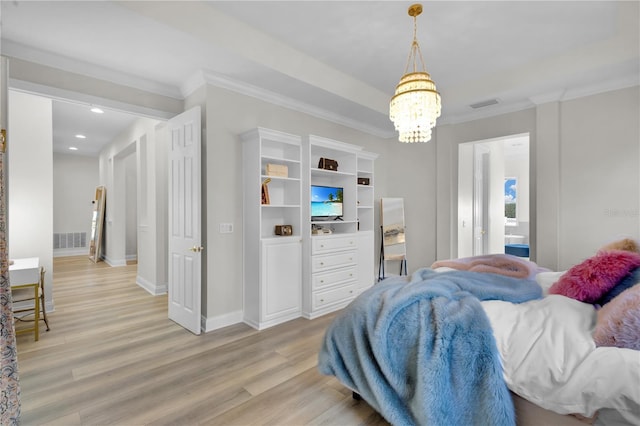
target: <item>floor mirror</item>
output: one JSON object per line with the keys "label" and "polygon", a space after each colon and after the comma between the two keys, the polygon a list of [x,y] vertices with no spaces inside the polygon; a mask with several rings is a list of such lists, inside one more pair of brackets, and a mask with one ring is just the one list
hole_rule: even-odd
{"label": "floor mirror", "polygon": [[95,193],[95,198],[93,201],[94,206],[93,206],[91,230],[91,235],[89,249],[89,257],[94,263],[99,261],[101,257],[101,253],[103,229],[105,211],[106,189],[104,186],[97,186]]}
{"label": "floor mirror", "polygon": [[393,265],[399,267],[399,275],[407,275],[406,248],[404,210],[404,202],[403,198],[381,198],[380,202],[381,206],[380,220],[381,224],[381,241],[379,271],[379,280],[386,278],[387,266]]}

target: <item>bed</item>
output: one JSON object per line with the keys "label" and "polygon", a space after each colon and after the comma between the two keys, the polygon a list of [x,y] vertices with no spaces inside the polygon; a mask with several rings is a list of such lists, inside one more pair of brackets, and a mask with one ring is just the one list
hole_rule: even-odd
{"label": "bed", "polygon": [[[427,424],[516,424],[514,398],[561,415],[570,414],[587,422],[606,425],[640,424],[640,284],[640,253],[614,249],[604,251],[567,271],[553,272],[539,268],[532,262],[507,255],[491,256],[482,268],[471,268],[472,257],[420,269],[411,276],[388,278],[362,294],[338,316],[327,330],[319,356],[320,373],[335,376],[394,425]],[[601,322],[610,328],[624,326],[626,335],[603,336]],[[621,312],[625,318],[611,318],[611,312]]]}

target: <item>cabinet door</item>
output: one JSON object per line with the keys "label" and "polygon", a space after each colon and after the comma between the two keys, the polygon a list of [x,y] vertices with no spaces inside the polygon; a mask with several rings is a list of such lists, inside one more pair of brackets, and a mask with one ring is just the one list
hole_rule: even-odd
{"label": "cabinet door", "polygon": [[267,321],[292,314],[299,314],[301,310],[301,242],[299,238],[288,238],[283,241],[273,241],[263,242],[262,249],[262,257],[263,279],[261,300],[262,306],[261,316],[263,321]]}

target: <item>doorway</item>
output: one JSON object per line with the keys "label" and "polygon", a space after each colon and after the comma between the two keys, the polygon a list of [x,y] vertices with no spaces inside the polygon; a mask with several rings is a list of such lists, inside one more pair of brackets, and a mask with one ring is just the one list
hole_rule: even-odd
{"label": "doorway", "polygon": [[[16,190],[10,206],[13,210],[12,232],[18,233],[13,246],[15,256],[38,256],[48,271],[52,271],[52,257],[81,255],[89,262],[89,244],[91,232],[91,220],[96,186],[103,184],[107,189],[107,218],[105,237],[108,250],[116,246],[122,247],[120,252],[106,252],[107,263],[113,266],[125,265],[133,256],[137,261],[136,284],[153,294],[167,292],[166,253],[166,213],[158,211],[166,207],[166,172],[156,173],[155,164],[147,165],[149,161],[163,160],[166,154],[164,140],[157,143],[157,133],[165,132],[160,121],[127,113],[130,117],[123,127],[116,127],[111,117],[125,112],[104,109],[102,125],[110,128],[113,132],[93,154],[89,148],[102,132],[92,132],[92,116],[90,110],[94,105],[12,90],[9,99],[12,121],[12,134],[17,142],[12,152],[15,163],[14,171],[30,175],[11,180],[43,189],[46,198],[31,190]],[[49,312],[55,309],[52,293],[52,274],[48,273],[45,284],[46,307]],[[61,125],[60,116],[72,110],[78,114],[66,120],[70,128]],[[42,216],[45,211],[48,216],[36,221],[32,220],[34,210]],[[39,130],[43,137],[30,137],[32,128]],[[58,149],[54,149],[54,143],[60,139],[65,145]],[[29,153],[38,153],[36,162]],[[25,155],[19,155],[18,147],[25,151]],[[41,248],[41,252],[34,251],[33,247]],[[122,227],[121,233],[116,232],[118,227]],[[121,190],[115,190],[117,184]]]}
{"label": "doorway", "polygon": [[[495,253],[505,253],[505,249],[508,244],[515,244],[528,247],[529,241],[529,133],[476,141],[460,144],[458,155],[458,258]],[[514,192],[515,186],[511,183],[507,189],[506,183],[517,182],[517,191]]]}
{"label": "doorway", "polygon": [[[200,173],[200,152],[201,142],[200,107],[194,107],[164,123],[156,118],[138,117],[126,128],[122,129],[99,150],[97,163],[93,161],[93,171],[99,170],[99,176],[91,186],[91,195],[87,196],[85,202],[89,207],[96,186],[102,182],[106,188],[105,261],[112,266],[126,266],[127,259],[127,216],[137,218],[136,224],[130,221],[129,229],[137,228],[133,243],[128,246],[135,252],[137,273],[135,283],[153,295],[168,293],[174,303],[179,299],[190,315],[189,321],[197,326],[188,328],[196,333],[200,331],[201,315],[201,255],[200,227],[194,228],[193,218],[178,214],[168,215],[169,195],[167,182],[181,185],[188,190],[189,197],[184,198],[192,211],[197,212],[199,224],[201,210]],[[168,275],[168,232],[175,237],[175,226],[198,233],[198,239],[185,251],[197,253],[199,262],[187,262],[192,268],[178,268],[183,274]],[[48,129],[48,134],[41,138],[32,138],[22,135],[22,139],[34,142],[33,150],[51,152],[53,141],[52,131],[53,123],[52,103],[59,100],[44,95],[23,93],[24,97],[38,100],[47,123],[38,127]],[[30,210],[53,212],[53,196],[46,199],[30,200]],[[9,106],[13,117],[22,117],[28,124],[33,121],[34,113],[27,108]],[[51,174],[41,173],[39,179],[30,179],[31,183],[52,189]],[[184,148],[180,160],[172,158],[171,168],[168,161],[170,145],[174,153],[176,147]],[[48,252],[40,257],[52,264],[53,252],[49,245]],[[184,193],[171,193],[174,206]],[[170,285],[177,282],[181,291],[170,291]],[[182,322],[172,316],[172,311],[167,308],[169,318],[184,326]],[[50,155],[45,168],[52,168],[53,159]],[[86,223],[90,230],[91,214],[86,213]],[[40,235],[51,235],[54,231],[50,227]],[[63,192],[74,193],[73,188],[64,187]],[[94,106],[80,103],[87,111]],[[84,181],[86,177],[78,176],[73,181]],[[50,296],[47,301],[53,309],[53,301]],[[173,257],[171,264],[180,266]],[[73,103],[73,100],[64,99],[64,103]],[[176,214],[185,209],[174,209]],[[75,223],[84,223],[82,217]],[[134,183],[126,182],[134,177]],[[47,189],[49,196],[54,191]]]}
{"label": "doorway", "polygon": [[113,183],[110,196],[112,207],[110,211],[113,219],[110,224],[110,240],[112,246],[108,252],[112,266],[126,264],[132,261],[137,261],[139,220],[137,199],[138,195],[138,182],[141,177],[138,174],[137,140],[135,141],[113,156],[114,164]]}

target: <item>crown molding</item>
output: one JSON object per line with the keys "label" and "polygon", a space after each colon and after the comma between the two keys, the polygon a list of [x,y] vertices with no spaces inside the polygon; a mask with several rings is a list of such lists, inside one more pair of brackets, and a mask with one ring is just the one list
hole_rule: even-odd
{"label": "crown molding", "polygon": [[9,78],[9,87],[13,90],[39,95],[45,95],[51,99],[65,101],[73,100],[73,102],[88,105],[86,106],[99,105],[108,108],[133,114],[148,118],[157,119],[169,119],[176,115],[176,113],[146,107],[95,96],[82,93],[26,81],[20,80],[16,78]]}
{"label": "crown molding", "polygon": [[385,131],[373,126],[368,125],[356,120],[349,119],[325,109],[314,106],[268,90],[230,77],[207,70],[201,70],[196,73],[182,85],[183,97],[198,89],[203,84],[207,84],[228,90],[248,96],[279,106],[300,112],[325,120],[373,135],[385,139],[395,137],[395,132]]}
{"label": "crown molding", "polygon": [[629,75],[622,78],[604,81],[592,85],[576,88],[559,90],[529,97],[527,100],[492,106],[485,109],[471,111],[467,113],[463,113],[444,115],[438,120],[438,125],[448,125],[457,124],[520,111],[550,102],[562,102],[612,91],[623,89],[640,85],[640,77],[635,75]]}
{"label": "crown molding", "polygon": [[597,84],[567,90],[562,99],[562,101],[566,101],[607,92],[623,89],[640,85],[640,75],[629,75],[618,79],[603,81]]}
{"label": "crown molding", "polygon": [[527,100],[523,101],[504,104],[500,104],[484,108],[485,109],[471,111],[467,113],[463,113],[447,115],[443,115],[438,121],[438,125],[450,125],[463,123],[510,113],[512,113],[524,110],[533,106],[531,102]]}
{"label": "crown molding", "polygon": [[567,90],[561,90],[550,92],[543,94],[533,96],[529,98],[534,105],[540,105],[552,102],[557,102],[562,101]]}
{"label": "crown molding", "polygon": [[134,88],[156,94],[182,100],[180,91],[177,87],[152,81],[101,66],[71,58],[23,44],[10,40],[2,39],[2,55],[15,58],[58,69],[69,72],[80,74],[121,85]]}

